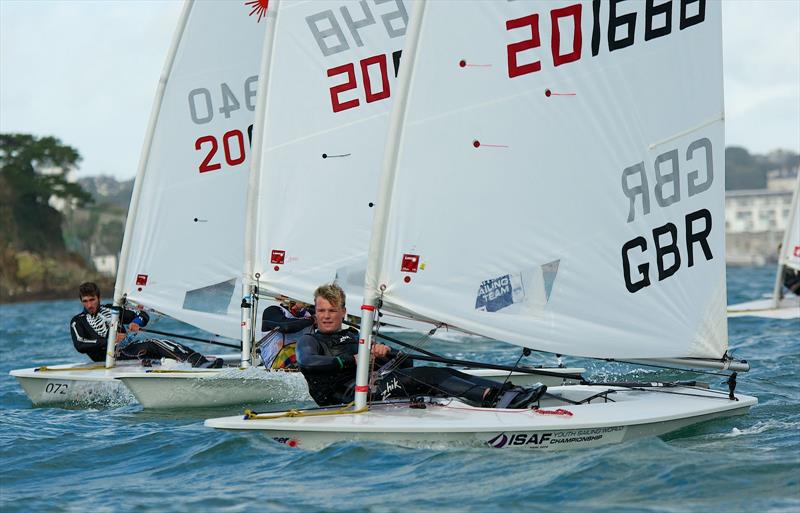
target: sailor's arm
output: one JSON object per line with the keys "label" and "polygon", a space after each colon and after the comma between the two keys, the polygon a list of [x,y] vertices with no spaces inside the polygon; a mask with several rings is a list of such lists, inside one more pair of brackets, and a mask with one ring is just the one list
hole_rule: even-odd
{"label": "sailor's arm", "polygon": [[128,325],[128,329],[131,331],[138,331],[142,327],[146,326],[149,321],[149,316],[140,305],[136,310],[123,309],[121,317],[123,325]]}
{"label": "sailor's arm", "polygon": [[85,322],[81,322],[80,316],[75,316],[70,322],[70,332],[74,347],[79,352],[84,354],[90,351],[94,351],[100,348],[105,351],[107,339],[98,335],[95,331],[87,328]]}

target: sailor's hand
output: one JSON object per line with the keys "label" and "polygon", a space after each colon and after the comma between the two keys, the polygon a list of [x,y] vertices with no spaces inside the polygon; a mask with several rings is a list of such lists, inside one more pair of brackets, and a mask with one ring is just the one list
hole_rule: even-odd
{"label": "sailor's hand", "polygon": [[116,342],[118,343],[124,340],[126,335],[125,333],[117,333],[116,336]]}
{"label": "sailor's hand", "polygon": [[382,344],[374,344],[371,348],[371,355],[375,357],[382,358],[386,357],[390,351],[390,347]]}

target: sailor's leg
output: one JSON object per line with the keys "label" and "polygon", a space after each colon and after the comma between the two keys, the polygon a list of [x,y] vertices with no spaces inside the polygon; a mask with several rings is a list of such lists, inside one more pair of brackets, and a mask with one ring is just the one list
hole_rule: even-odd
{"label": "sailor's leg", "polygon": [[391,397],[406,397],[416,395],[447,396],[460,397],[474,404],[480,405],[485,403],[487,399],[494,400],[501,389],[501,385],[495,382],[463,373],[444,367],[415,367],[406,369],[396,369],[376,382],[377,392],[382,398]]}
{"label": "sailor's leg", "polygon": [[146,340],[133,342],[124,347],[121,353],[124,357],[130,358],[149,359],[155,359],[168,358],[183,362],[187,362],[196,367],[209,361],[202,354],[197,352],[186,346],[166,339],[148,339]]}

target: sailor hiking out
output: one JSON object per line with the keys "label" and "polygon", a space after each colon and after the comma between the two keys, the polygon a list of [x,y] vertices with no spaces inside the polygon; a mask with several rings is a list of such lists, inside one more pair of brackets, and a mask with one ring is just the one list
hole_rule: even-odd
{"label": "sailor hiking out", "polygon": [[[165,339],[132,340],[130,336],[126,337],[125,325],[127,325],[127,331],[135,334],[149,322],[149,315],[142,309],[132,310],[123,308],[120,314],[120,324],[116,337],[116,342],[121,342],[117,349],[119,359],[128,360],[138,359],[144,362],[166,358],[189,363],[195,367],[220,367],[223,363],[221,359],[210,360],[203,355],[184,345]],[[84,310],[72,318],[70,325],[70,331],[74,347],[79,352],[87,355],[95,362],[104,361],[106,352],[111,321],[112,308],[110,304],[101,305],[99,286],[88,281],[80,286],[79,295]]]}
{"label": "sailor hiking out", "polygon": [[[297,343],[297,359],[299,367],[307,381],[312,398],[321,406],[350,403],[354,397],[356,374],[356,358],[359,344],[357,331],[342,327],[346,312],[345,292],[336,284],[321,285],[315,292],[315,302],[316,330],[301,337]],[[504,385],[460,372],[450,368],[425,366],[413,367],[410,358],[383,344],[374,344],[370,350],[377,366],[389,369],[378,374],[371,387],[373,397],[382,400],[393,398],[413,398],[418,396],[459,397],[477,406],[494,407],[523,408],[537,401],[546,390],[544,384],[526,388],[515,387],[509,382]],[[391,364],[401,361],[396,367]]]}

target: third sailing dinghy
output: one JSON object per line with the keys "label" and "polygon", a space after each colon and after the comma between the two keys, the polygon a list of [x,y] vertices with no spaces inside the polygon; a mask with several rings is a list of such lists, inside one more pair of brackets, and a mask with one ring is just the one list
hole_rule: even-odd
{"label": "third sailing dinghy", "polygon": [[208,419],[205,425],[220,429],[264,431],[267,436],[292,446],[313,448],[343,440],[366,440],[405,444],[454,443],[506,448],[564,449],[596,446],[664,433],[709,419],[745,413],[758,400],[735,392],[735,374],[724,392],[693,383],[590,383],[552,387],[529,409],[482,408],[451,397],[367,404],[370,387],[369,353],[375,310],[443,323],[466,331],[538,350],[614,360],[646,359],[741,370],[749,367],[728,357],[724,244],[724,144],[720,3],[699,1],[663,2],[657,6],[566,0],[530,2],[419,2],[413,9],[387,144],[368,257],[354,406]]}
{"label": "third sailing dinghy", "polygon": [[[350,312],[359,312],[374,203],[392,99],[409,15],[402,1],[374,4],[352,0],[329,4],[325,2],[269,2],[265,20],[267,24],[253,150],[253,169],[249,181],[246,219],[243,233],[245,294],[251,317],[244,321],[247,326],[259,326],[257,298],[269,299],[282,296],[309,302],[317,285],[336,280],[347,292]],[[122,379],[145,408],[162,408],[209,404],[242,404],[241,398],[274,384],[255,381],[225,384],[221,377],[235,379],[235,373],[223,370],[205,370],[201,372],[159,371],[126,375]],[[580,374],[583,369],[553,368],[536,378],[559,384]],[[490,378],[505,380],[507,373],[497,370],[473,370]],[[255,346],[252,331],[243,331],[243,347]],[[409,321],[395,317],[395,323],[408,327]],[[285,379],[304,380],[299,373]],[[272,397],[294,399],[280,392]],[[532,378],[519,374],[517,383]],[[415,323],[426,330],[432,326]],[[353,24],[352,20],[372,20]]]}
{"label": "third sailing dinghy", "polygon": [[767,299],[761,299],[728,306],[728,317],[751,316],[778,319],[800,319],[800,213],[798,215],[800,191],[800,176],[798,176],[783,240],[779,250],[776,274],[771,297]]}
{"label": "third sailing dinghy", "polygon": [[[139,304],[210,332],[236,339],[240,336],[241,269],[243,257],[244,202],[249,166],[249,149],[256,102],[260,56],[266,24],[251,8],[236,2],[221,1],[189,2],[185,3],[160,80],[138,170],[126,228],[114,300],[118,306],[126,298],[128,305]],[[118,379],[122,375],[144,375],[154,369],[135,362],[116,362],[112,354],[105,364],[76,364],[12,370],[34,405],[62,403],[94,403],[120,395],[113,390],[124,387]],[[262,400],[269,391],[263,383],[249,387],[248,393]]]}

